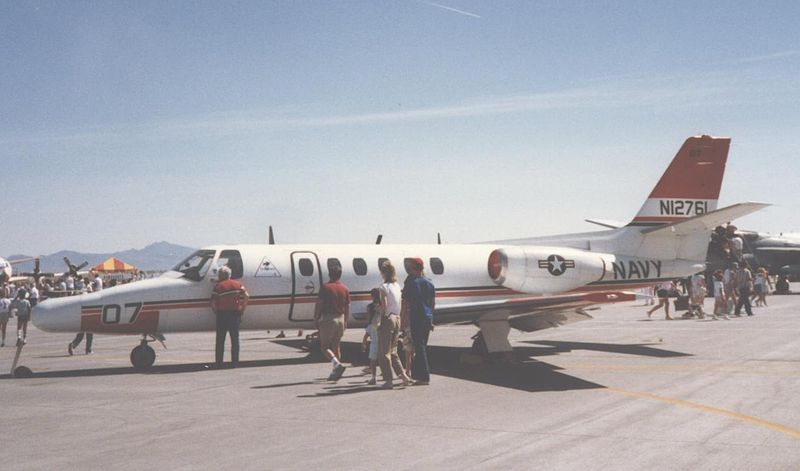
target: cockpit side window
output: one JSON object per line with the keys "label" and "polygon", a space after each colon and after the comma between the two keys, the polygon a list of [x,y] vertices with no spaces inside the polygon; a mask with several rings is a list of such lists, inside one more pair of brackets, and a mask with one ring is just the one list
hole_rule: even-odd
{"label": "cockpit side window", "polygon": [[194,281],[201,281],[210,268],[212,259],[213,259],[216,251],[210,250],[199,250],[188,257],[173,268],[173,270],[178,272],[183,273],[184,277]]}
{"label": "cockpit side window", "polygon": [[243,277],[243,264],[240,252],[236,250],[223,250],[217,262],[217,267],[219,268],[227,265],[231,271],[231,279],[239,279]]}

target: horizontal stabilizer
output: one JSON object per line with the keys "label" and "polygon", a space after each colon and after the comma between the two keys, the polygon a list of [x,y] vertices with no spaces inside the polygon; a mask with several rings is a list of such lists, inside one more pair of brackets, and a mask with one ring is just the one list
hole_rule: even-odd
{"label": "horizontal stabilizer", "polygon": [[656,227],[643,229],[641,232],[648,235],[655,234],[686,235],[701,232],[709,232],[717,226],[760,210],[771,205],[766,203],[748,202],[736,204],[700,215],[692,217],[682,221]]}
{"label": "horizontal stabilizer", "polygon": [[602,219],[585,219],[585,223],[586,222],[611,229],[616,229],[625,225],[617,221]]}

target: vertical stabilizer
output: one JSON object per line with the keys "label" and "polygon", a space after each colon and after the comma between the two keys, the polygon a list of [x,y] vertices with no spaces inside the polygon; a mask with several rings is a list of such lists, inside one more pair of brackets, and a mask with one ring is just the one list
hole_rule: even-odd
{"label": "vertical stabilizer", "polygon": [[656,226],[676,222],[716,210],[731,139],[702,135],[688,138],[684,143],[638,213],[629,226]]}

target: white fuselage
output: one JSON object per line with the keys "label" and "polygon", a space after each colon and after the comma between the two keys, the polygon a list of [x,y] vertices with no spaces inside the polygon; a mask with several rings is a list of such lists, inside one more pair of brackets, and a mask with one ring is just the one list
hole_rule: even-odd
{"label": "white fuselage", "polygon": [[[342,280],[351,292],[351,325],[364,325],[370,290],[382,283],[378,268],[384,258],[395,264],[401,285],[408,274],[403,263],[406,258],[419,257],[425,261],[425,275],[431,279],[437,290],[437,306],[571,291],[630,288],[650,285],[661,279],[685,276],[692,271],[687,262],[623,259],[612,255],[561,247],[526,247],[522,253],[519,247],[490,244],[465,244],[461,245],[252,245],[214,246],[198,251],[210,254],[202,270],[188,274],[173,270],[158,278],[139,281],[90,294],[46,300],[37,306],[32,319],[36,326],[46,331],[76,332],[81,331],[115,334],[130,334],[205,331],[215,330],[215,318],[209,304],[218,266],[239,266],[239,279],[250,293],[250,301],[240,328],[270,330],[314,327],[313,315],[320,285],[328,280],[328,263],[340,263],[343,272]],[[499,249],[516,255],[508,263],[524,263],[508,266],[509,279],[492,278],[488,267],[490,256]],[[567,262],[566,272],[559,276],[548,273],[547,256],[552,253],[561,255]]]}

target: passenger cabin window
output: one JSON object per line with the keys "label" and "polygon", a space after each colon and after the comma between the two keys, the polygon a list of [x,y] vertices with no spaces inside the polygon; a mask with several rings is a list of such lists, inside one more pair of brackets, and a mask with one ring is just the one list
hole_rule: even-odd
{"label": "passenger cabin window", "polygon": [[432,257],[430,260],[430,267],[432,272],[437,275],[440,275],[444,273],[444,268],[443,263],[441,259],[437,257]]}
{"label": "passenger cabin window", "polygon": [[243,265],[242,258],[239,251],[235,250],[223,250],[217,262],[217,267],[229,266],[228,267],[231,271],[231,279],[239,279],[243,277]]}
{"label": "passenger cabin window", "polygon": [[389,259],[384,257],[378,259],[378,270],[380,271],[386,261],[389,261]]}
{"label": "passenger cabin window", "polygon": [[367,273],[367,264],[365,260],[361,258],[353,258],[353,268],[355,272],[358,276],[365,276]]}
{"label": "passenger cabin window", "polygon": [[195,281],[199,281],[203,279],[210,267],[216,251],[210,250],[199,250],[188,257],[173,268],[173,270],[183,274],[185,278]]}
{"label": "passenger cabin window", "polygon": [[328,258],[327,261],[328,276],[330,277],[330,274],[333,267],[338,267],[341,272],[342,266],[340,260],[336,258]]}
{"label": "passenger cabin window", "polygon": [[306,258],[299,259],[298,265],[301,275],[306,276],[312,276],[314,273],[314,268],[313,264],[311,260]]}

